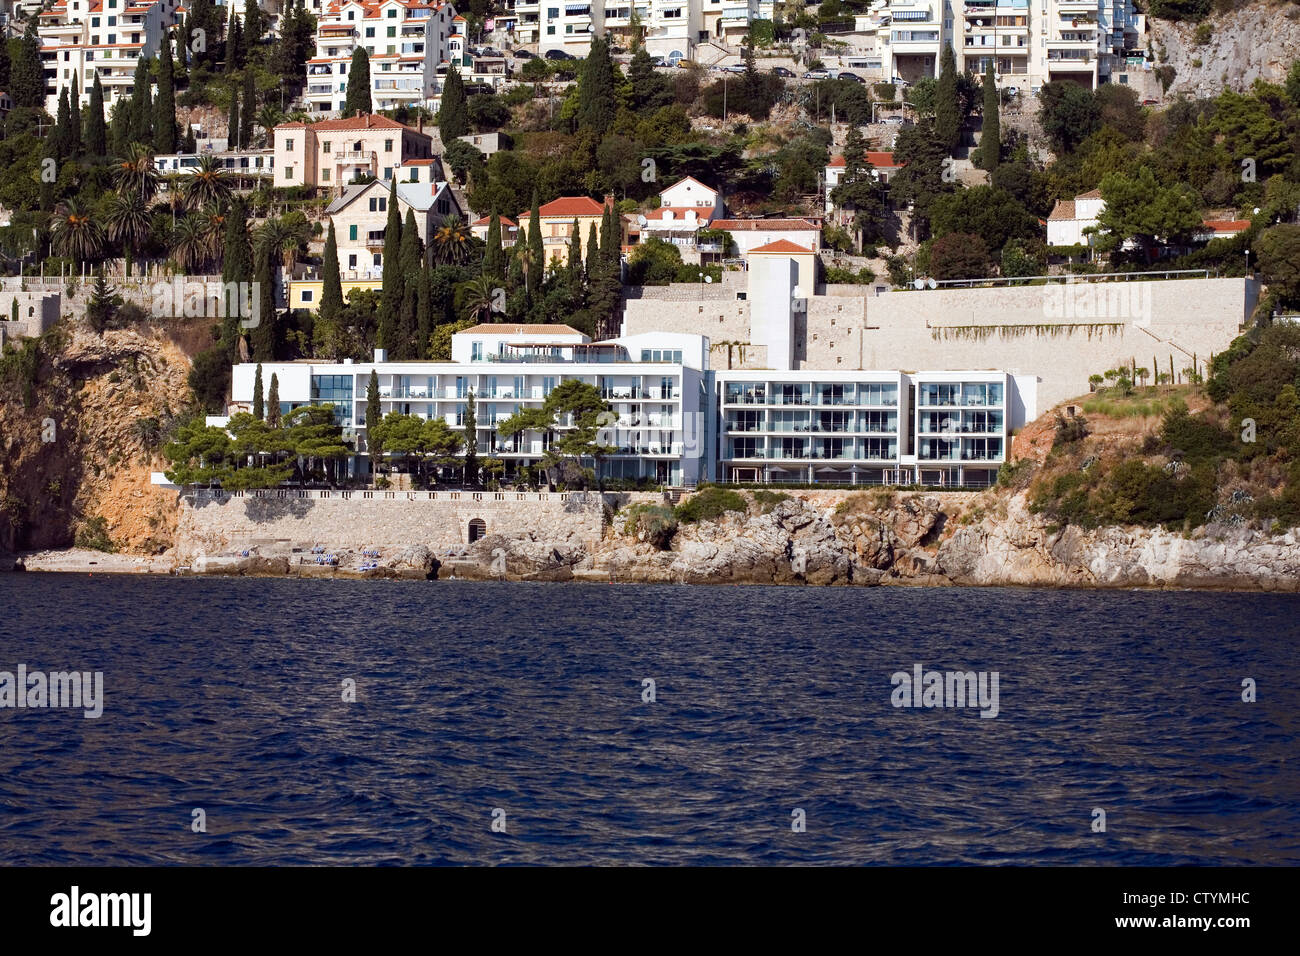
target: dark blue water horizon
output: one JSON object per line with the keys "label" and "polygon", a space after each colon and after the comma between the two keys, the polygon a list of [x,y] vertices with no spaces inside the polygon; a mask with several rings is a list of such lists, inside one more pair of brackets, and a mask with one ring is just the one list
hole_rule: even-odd
{"label": "dark blue water horizon", "polygon": [[[0,856],[8,865],[267,864],[1075,864],[1300,864],[1300,776],[1295,765],[1300,693],[1292,671],[1300,628],[1300,596],[1196,592],[407,582],[0,574],[0,671],[103,671],[104,715],[88,720],[78,710],[0,709]],[[923,669],[999,672],[998,717],[983,719],[976,708],[895,708],[891,674]],[[1242,679],[1256,681],[1258,701],[1242,702]],[[205,812],[207,833],[191,832],[194,809]],[[1106,832],[1092,832],[1096,809],[1105,810]],[[355,681],[356,702],[343,702],[344,681]],[[790,826],[801,809],[806,832]]]}

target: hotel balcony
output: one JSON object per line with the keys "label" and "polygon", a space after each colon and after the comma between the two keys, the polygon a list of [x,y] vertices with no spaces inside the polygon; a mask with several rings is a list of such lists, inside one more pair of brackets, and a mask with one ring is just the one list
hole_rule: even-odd
{"label": "hotel balcony", "polygon": [[307,88],[307,96],[318,95],[330,95],[333,91],[333,84],[309,84]]}

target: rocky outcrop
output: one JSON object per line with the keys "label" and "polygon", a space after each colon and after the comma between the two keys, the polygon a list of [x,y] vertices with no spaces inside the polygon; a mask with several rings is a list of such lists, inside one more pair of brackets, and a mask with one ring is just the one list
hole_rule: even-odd
{"label": "rocky outcrop", "polygon": [[[1172,65],[1177,73],[1170,94],[1184,93],[1199,97],[1215,97],[1226,87],[1244,93],[1257,79],[1279,84],[1284,81],[1287,71],[1300,53],[1300,12],[1294,5],[1265,2],[1252,4],[1224,13],[1216,13],[1201,24],[1174,22],[1148,18],[1149,38],[1158,63]],[[1208,27],[1198,39],[1198,26]],[[1208,34],[1208,42],[1198,42]]]}
{"label": "rocky outcrop", "polygon": [[852,496],[811,493],[790,498],[765,513],[728,512],[719,519],[681,527],[665,551],[620,530],[616,520],[596,547],[549,543],[534,534],[490,536],[447,559],[439,570],[439,579],[570,580],[665,583],[1038,586],[1108,588],[1153,587],[1300,590],[1300,547],[1295,532],[1274,535],[1240,526],[1206,526],[1189,535],[1141,528],[1056,529],[1029,511],[1024,494],[936,495],[877,492]]}

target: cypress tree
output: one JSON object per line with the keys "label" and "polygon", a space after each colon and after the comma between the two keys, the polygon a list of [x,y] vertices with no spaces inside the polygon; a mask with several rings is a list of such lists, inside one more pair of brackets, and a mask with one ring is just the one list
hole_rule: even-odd
{"label": "cypress tree", "polygon": [[63,87],[59,94],[55,125],[50,135],[47,147],[47,154],[61,161],[70,153],[69,143],[70,131],[70,105],[68,87]]}
{"label": "cypress tree", "polygon": [[323,289],[319,312],[320,322],[337,323],[339,315],[344,305],[341,282],[335,227],[331,219],[324,249],[322,268]]}
{"label": "cypress tree", "polygon": [[70,154],[76,155],[83,151],[79,78],[74,73],[70,97],[70,111],[69,134]]}
{"label": "cypress tree", "polygon": [[131,125],[131,104],[128,98],[119,98],[112,108],[108,129],[109,146],[113,155],[118,156],[124,156],[130,143]]}
{"label": "cypress tree", "polygon": [[452,64],[445,79],[438,115],[438,123],[441,139],[445,147],[460,137],[469,133],[469,126],[467,100],[462,79],[456,66]]}
{"label": "cypress tree", "polygon": [[272,372],[268,393],[266,422],[272,428],[279,428],[281,424],[281,413],[279,397],[278,375]]}
{"label": "cypress tree", "polygon": [[388,215],[384,237],[382,260],[382,284],[379,311],[379,343],[381,347],[391,352],[397,349],[397,323],[403,297],[403,277],[401,267],[401,234],[402,220],[399,212],[395,178],[391,183],[388,201]]}
{"label": "cypress tree", "polygon": [[243,94],[240,118],[240,143],[246,149],[251,145],[256,111],[256,92],[253,71],[251,67],[244,69]]}
{"label": "cypress tree", "polygon": [[987,63],[983,81],[983,120],[980,144],[977,159],[977,165],[991,173],[998,168],[1000,160],[1000,129],[999,96],[995,81],[992,59]]}
{"label": "cypress tree", "polygon": [[476,402],[474,394],[472,390],[467,393],[464,420],[465,451],[464,460],[464,481],[466,485],[476,483],[478,478],[477,437]]}
{"label": "cypress tree", "polygon": [[84,136],[86,152],[93,156],[103,156],[107,154],[107,129],[105,125],[103,91],[98,72],[96,72],[90,98]]}
{"label": "cypress tree", "polygon": [[262,39],[265,33],[266,27],[263,21],[258,0],[245,0],[243,23],[243,39],[245,47],[250,49]]}
{"label": "cypress tree", "polygon": [[153,113],[152,104],[150,59],[140,59],[136,69],[128,117],[127,140],[124,144],[124,149],[133,143],[148,144],[152,142]]}
{"label": "cypress tree", "polygon": [[612,126],[617,108],[613,63],[609,51],[608,44],[602,36],[592,37],[589,53],[584,61],[581,75],[579,79],[576,118],[579,129],[589,129],[603,135]]}
{"label": "cypress tree", "polygon": [[504,252],[502,243],[501,224],[499,217],[495,211],[491,215],[488,229],[483,261],[483,275],[494,278],[504,279]]}
{"label": "cypress tree", "polygon": [[29,19],[20,44],[18,58],[11,64],[10,93],[15,107],[45,108],[45,84],[43,68],[40,56],[40,39],[37,29],[37,17],[32,15]]}
{"label": "cypress tree", "polygon": [[428,356],[430,337],[432,331],[431,270],[422,267],[419,271],[417,294],[417,298],[415,358],[424,359]]}
{"label": "cypress tree", "polygon": [[365,419],[366,435],[372,476],[377,475],[379,466],[383,459],[383,447],[381,429],[382,412],[377,371],[372,368],[367,388]]}
{"label": "cypress tree", "polygon": [[527,240],[530,259],[527,270],[527,288],[530,295],[539,299],[541,295],[541,288],[545,265],[544,258],[544,247],[540,225],[540,208],[537,193],[534,191]]}
{"label": "cypress tree", "polygon": [[232,6],[230,11],[226,29],[226,40],[224,69],[226,73],[233,73],[237,67],[239,56],[239,24]]}
{"label": "cypress tree", "polygon": [[7,39],[5,43],[0,43],[0,89],[10,90],[11,78],[11,62]]}
{"label": "cypress tree", "polygon": [[371,84],[368,53],[364,47],[358,46],[353,53],[348,75],[344,113],[345,117],[372,113]]}
{"label": "cypress tree", "polygon": [[187,127],[184,139],[183,147],[186,153],[193,154],[197,152],[196,136],[192,127]]}
{"label": "cypress tree", "polygon": [[170,35],[164,34],[161,45],[158,97],[154,106],[153,135],[153,144],[158,153],[169,154],[175,152],[177,147],[176,136],[176,106],[174,88],[174,65]]}
{"label": "cypress tree", "polygon": [[227,214],[223,258],[222,282],[225,289],[221,342],[233,351],[238,336],[240,304],[243,298],[241,289],[254,280],[252,254],[247,221],[247,213],[242,199],[236,197]]}
{"label": "cypress tree", "polygon": [[228,120],[228,148],[233,149],[238,148],[241,127],[240,118],[238,90],[232,86],[230,92],[230,106]]}
{"label": "cypress tree", "polygon": [[599,230],[593,226],[589,231],[587,243],[587,253],[585,267],[586,277],[589,284],[594,280],[594,276],[599,270],[600,259],[599,242]]}
{"label": "cypress tree", "polygon": [[254,292],[258,299],[258,324],[251,329],[249,338],[254,360],[259,361],[270,361],[274,359],[276,319],[274,289],[275,275],[274,262],[277,251],[267,245],[256,250],[256,266]]}
{"label": "cypress tree", "polygon": [[255,376],[252,414],[257,420],[262,421],[265,417],[265,398],[263,392],[263,371],[262,364],[259,362],[256,367]]}
{"label": "cypress tree", "polygon": [[935,132],[945,150],[951,152],[958,144],[960,135],[957,84],[955,58],[951,45],[945,43],[941,56],[941,71],[937,84],[935,95]]}
{"label": "cypress tree", "polygon": [[573,222],[568,253],[567,274],[570,290],[576,294],[581,289],[583,272],[581,236],[579,222],[576,217]]}
{"label": "cypress tree", "polygon": [[399,329],[397,353],[399,359],[410,360],[418,358],[418,292],[421,261],[420,240],[413,210],[408,208],[402,232],[400,251],[400,260],[403,282],[403,291],[399,314]]}

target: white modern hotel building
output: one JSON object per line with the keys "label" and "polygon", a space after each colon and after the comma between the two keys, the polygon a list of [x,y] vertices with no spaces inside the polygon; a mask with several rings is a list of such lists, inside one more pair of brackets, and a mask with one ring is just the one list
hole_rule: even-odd
{"label": "white modern hotel building", "polygon": [[[567,326],[484,324],[453,335],[452,362],[389,362],[380,351],[373,362],[322,363],[310,361],[263,364],[263,389],[276,374],[283,411],[310,403],[333,402],[345,436],[357,449],[349,470],[356,476],[367,474],[365,426],[366,393],[372,369],[378,373],[382,411],[443,418],[452,428],[463,428],[468,396],[474,393],[479,455],[505,459],[508,471],[539,462],[554,436],[528,432],[508,439],[496,434],[496,424],[524,408],[539,408],[552,389],[568,378],[595,385],[618,418],[601,439],[619,450],[601,463],[602,478],[644,479],[661,485],[688,486],[703,481],[981,486],[992,482],[1006,455],[1012,403],[1015,378],[1000,371],[903,372],[899,371],[709,370],[707,337],[680,333],[649,333],[596,342]],[[240,364],[233,369],[232,411],[251,409],[256,365]]]}

